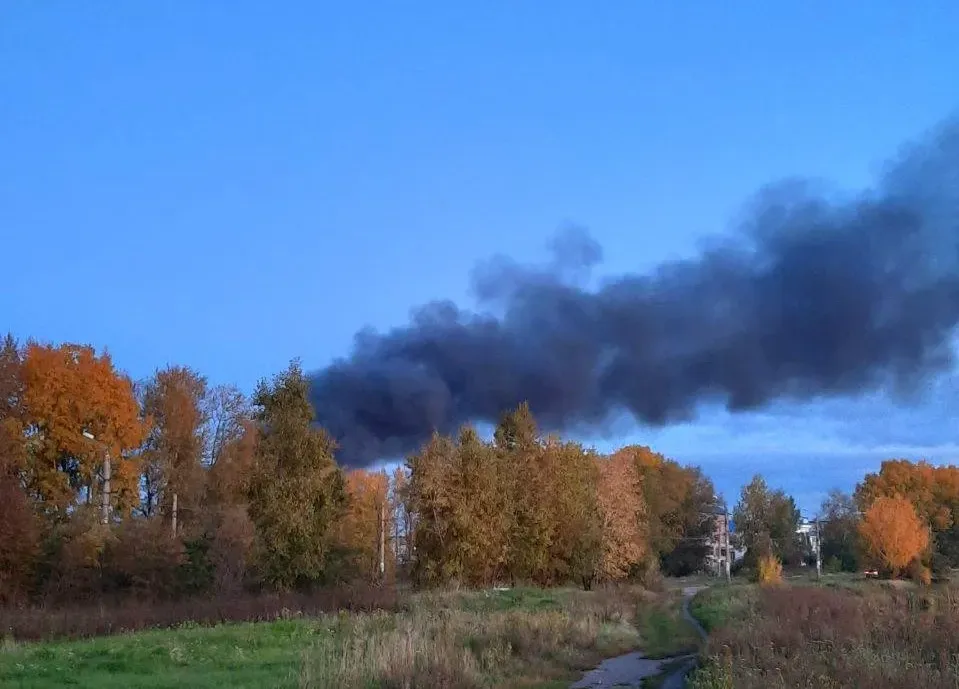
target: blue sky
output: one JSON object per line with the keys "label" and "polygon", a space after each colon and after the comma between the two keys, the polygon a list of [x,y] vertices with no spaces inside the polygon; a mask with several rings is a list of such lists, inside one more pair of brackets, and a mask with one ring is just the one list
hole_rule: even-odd
{"label": "blue sky", "polygon": [[[415,304],[446,297],[469,305],[469,272],[476,262],[500,251],[522,261],[537,261],[554,230],[571,222],[586,226],[605,248],[604,274],[639,271],[694,252],[704,238],[726,231],[742,202],[762,184],[800,174],[854,189],[868,183],[888,154],[959,107],[959,5],[950,2],[740,3],[564,2],[258,3],[236,1],[134,3],[61,1],[4,4],[0,16],[0,221],[7,253],[0,302],[0,328],[46,340],[87,342],[110,349],[119,365],[138,378],[167,363],[191,364],[217,382],[234,382],[247,389],[298,355],[309,370],[347,352],[357,329],[401,324]],[[755,470],[794,492],[807,510],[833,485],[847,488],[889,454],[952,460],[952,379],[945,379],[907,408],[882,398],[777,408],[736,418],[708,409],[697,424],[594,440],[601,449],[626,441],[647,442],[683,461],[701,463],[731,499]]]}

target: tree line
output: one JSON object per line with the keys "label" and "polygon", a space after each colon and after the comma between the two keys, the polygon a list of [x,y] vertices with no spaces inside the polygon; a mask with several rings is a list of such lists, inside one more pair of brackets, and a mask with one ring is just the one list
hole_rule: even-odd
{"label": "tree line", "polygon": [[597,582],[701,569],[716,507],[714,487],[698,468],[683,467],[645,447],[626,447],[608,456],[572,442],[541,434],[527,405],[506,413],[488,441],[467,425],[451,436],[437,435],[391,473],[344,468],[336,463],[336,441],[315,423],[306,377],[297,363],[257,386],[248,398],[233,386],[211,386],[201,374],[187,367],[169,366],[138,382],[117,369],[109,355],[79,344],[18,343],[9,335],[0,348],[0,572],[0,600],[76,600],[113,595],[176,596],[256,590],[291,590],[359,579],[375,583],[403,576],[422,586],[531,582],[548,585],[574,581],[587,587]]}
{"label": "tree line", "polygon": [[[959,466],[935,466],[927,462],[894,459],[882,462],[879,472],[867,474],[850,495],[834,489],[830,492],[811,526],[820,541],[822,567],[828,572],[876,570],[877,574],[892,577],[907,575],[921,582],[927,582],[959,566]],[[754,569],[762,556],[772,557],[787,565],[814,564],[815,554],[811,551],[809,536],[799,533],[800,513],[793,499],[780,490],[771,490],[758,475],[744,488],[733,515],[737,543],[747,551],[739,566]]]}
{"label": "tree line", "polygon": [[[232,386],[214,386],[190,367],[169,366],[138,382],[116,369],[109,355],[78,344],[18,343],[9,335],[0,347],[0,539],[0,601],[69,600],[127,594],[163,597],[262,590],[291,590],[359,580],[376,583],[403,577],[420,586],[594,583],[701,572],[714,550],[721,506],[712,483],[697,467],[684,466],[643,446],[626,446],[606,456],[578,443],[541,433],[527,405],[505,412],[488,440],[468,424],[452,435],[436,434],[392,473],[344,468],[336,462],[336,441],[315,424],[306,377],[297,363],[258,385],[249,398]],[[959,565],[959,469],[898,460],[865,477],[852,496],[834,492],[824,504],[818,525],[825,568],[854,570],[877,565],[892,574],[933,571]],[[734,541],[746,554],[738,566],[754,569],[764,554],[788,565],[811,564],[810,540],[799,532],[800,514],[794,500],[757,477],[745,487],[733,511]]]}

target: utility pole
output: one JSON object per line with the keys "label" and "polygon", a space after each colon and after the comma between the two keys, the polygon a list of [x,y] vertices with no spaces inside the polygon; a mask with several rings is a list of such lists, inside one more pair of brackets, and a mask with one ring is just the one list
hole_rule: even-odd
{"label": "utility pole", "polygon": [[816,560],[817,580],[821,579],[822,573],[821,541],[819,522],[818,516],[814,521],[815,531],[815,550]]}
{"label": "utility pole", "polygon": [[385,579],[385,499],[381,502],[379,519],[380,523],[379,542],[379,572],[381,581]]}
{"label": "utility pole", "polygon": [[83,429],[82,436],[104,447],[103,478],[101,501],[101,523],[106,526],[110,521],[111,507],[110,501],[111,495],[111,483],[112,473],[111,460],[109,450],[104,443],[97,441],[96,437],[89,431]]}
{"label": "utility pole", "polygon": [[109,524],[111,511],[111,486],[112,470],[109,449],[105,454],[103,469],[104,474],[102,496],[102,509],[101,520],[104,525]]}
{"label": "utility pole", "polygon": [[732,556],[730,542],[729,516],[727,503],[724,500],[724,508],[723,531],[725,546],[724,568],[727,584],[731,582],[731,560]]}

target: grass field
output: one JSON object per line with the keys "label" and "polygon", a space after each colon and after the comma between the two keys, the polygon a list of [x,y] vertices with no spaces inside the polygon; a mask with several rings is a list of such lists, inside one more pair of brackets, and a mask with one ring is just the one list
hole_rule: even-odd
{"label": "grass field", "polygon": [[409,598],[400,611],[330,615],[255,623],[235,623],[204,627],[194,625],[84,640],[22,644],[5,642],[0,650],[0,686],[13,688],[96,687],[100,689],[181,687],[245,689],[267,687],[353,687],[390,689],[404,687],[458,688],[501,687],[563,687],[598,660],[643,646],[660,655],[689,648],[693,640],[678,614],[678,599],[626,587],[601,591],[516,589],[510,591],[420,594]]}

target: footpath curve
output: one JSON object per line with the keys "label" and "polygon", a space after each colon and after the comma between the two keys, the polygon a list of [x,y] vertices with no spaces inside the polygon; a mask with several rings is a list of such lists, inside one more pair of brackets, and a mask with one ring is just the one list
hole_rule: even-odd
{"label": "footpath curve", "polygon": [[[686,675],[696,666],[697,656],[693,654],[660,659],[649,659],[638,651],[603,661],[598,667],[588,672],[577,682],[571,685],[571,689],[611,689],[615,687],[641,687],[644,679],[663,674],[667,666],[672,669],[661,685],[661,689],[682,689],[685,685]],[[693,597],[706,587],[685,587],[683,591],[683,616],[704,640],[707,634],[703,627],[692,615],[689,605]]]}

